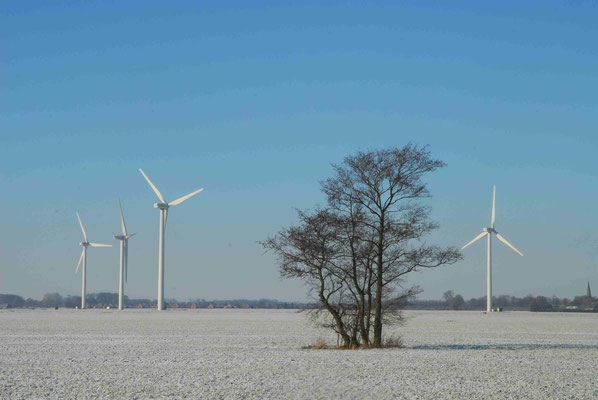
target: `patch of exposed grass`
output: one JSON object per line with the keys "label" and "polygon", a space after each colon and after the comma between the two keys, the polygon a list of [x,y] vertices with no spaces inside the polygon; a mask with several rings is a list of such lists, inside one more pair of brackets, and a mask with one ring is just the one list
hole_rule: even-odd
{"label": "patch of exposed grass", "polygon": [[318,339],[313,345],[309,345],[302,347],[302,349],[317,350],[333,349],[335,347],[331,347],[326,344],[323,339]]}
{"label": "patch of exposed grass", "polygon": [[[314,344],[303,347],[303,349],[316,350],[364,350],[375,349],[376,347],[365,345],[354,345],[350,347],[346,347],[338,345],[334,346],[326,344],[324,340],[318,339]],[[392,349],[403,348],[404,344],[400,336],[390,336],[383,340],[383,344],[379,348],[383,349],[387,348]]]}

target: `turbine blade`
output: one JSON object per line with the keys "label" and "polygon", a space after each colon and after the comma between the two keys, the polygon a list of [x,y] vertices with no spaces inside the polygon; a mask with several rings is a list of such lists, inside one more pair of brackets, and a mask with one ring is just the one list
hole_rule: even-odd
{"label": "turbine blade", "polygon": [[77,273],[79,269],[81,263],[83,259],[85,251],[85,248],[83,248],[81,255],[76,268],[75,273]]}
{"label": "turbine blade", "polygon": [[188,194],[173,201],[168,204],[170,206],[174,206],[179,204],[183,202],[189,198],[199,193],[204,190],[204,188],[200,188],[200,189]]}
{"label": "turbine blade", "polygon": [[495,224],[495,204],[496,192],[496,188],[494,185],[493,190],[493,196],[492,209],[491,224],[491,228],[494,228]]}
{"label": "turbine blade", "polygon": [[88,242],[88,240],[85,229],[84,228],[83,224],[79,215],[77,211],[76,213],[80,226],[81,227],[85,242]]}
{"label": "turbine blade", "polygon": [[486,235],[487,235],[487,232],[482,232],[472,240],[465,245],[461,248],[464,249],[475,242],[480,239]]}
{"label": "turbine blade", "polygon": [[162,203],[166,203],[166,201],[155,185],[154,185],[141,168],[139,168],[139,170],[142,174],[153,190]]}
{"label": "turbine blade", "polygon": [[95,247],[111,247],[113,246],[108,244],[94,243],[89,243],[90,246]]}
{"label": "turbine blade", "polygon": [[125,239],[127,239],[127,240],[132,237],[136,235],[136,233],[134,233],[126,235]]}
{"label": "turbine blade", "polygon": [[501,235],[497,233],[496,235],[498,239],[508,246],[517,253],[521,256],[523,256],[523,254],[516,248],[511,244]]}
{"label": "turbine blade", "polygon": [[126,225],[124,219],[120,198],[118,201],[120,210],[121,224],[122,231],[125,236],[127,235]]}

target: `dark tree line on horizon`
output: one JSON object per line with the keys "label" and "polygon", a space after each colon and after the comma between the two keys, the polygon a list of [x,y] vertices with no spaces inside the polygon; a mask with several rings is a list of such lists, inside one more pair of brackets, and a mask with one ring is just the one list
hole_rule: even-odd
{"label": "dark tree line on horizon", "polygon": [[[505,295],[493,296],[493,305],[506,311],[510,310],[517,311],[589,311],[598,312],[598,298],[585,296],[576,296],[571,300],[567,298],[559,298],[555,296],[548,297],[542,296],[532,296],[531,294],[524,297],[520,297]],[[455,295],[453,291],[446,291],[441,300],[427,300],[409,299],[405,304],[405,309],[420,310],[461,310],[482,311],[486,311],[486,296],[466,300],[459,294]]]}
{"label": "dark tree line on horizon", "polygon": [[[244,308],[271,309],[303,309],[315,307],[314,303],[281,301],[274,299],[268,299],[264,298],[255,300],[245,299],[223,299],[207,300],[199,298],[187,301],[182,301],[174,299],[167,299],[166,302],[169,307],[174,308]],[[0,294],[0,305],[5,305],[11,308],[27,308],[56,307],[75,308],[80,306],[81,302],[81,296],[62,296],[58,293],[46,293],[41,300],[29,298],[25,299],[19,295],[9,294]],[[87,300],[88,306],[92,308],[99,307],[103,308],[107,307],[116,308],[118,305],[118,293],[100,292],[102,293],[95,293],[87,294]],[[124,300],[126,308],[155,308],[157,303],[156,299],[131,299],[124,295]]]}
{"label": "dark tree line on horizon", "polygon": [[[572,299],[555,297],[535,296],[530,295],[519,297],[505,295],[493,296],[493,304],[507,311],[591,311],[598,312],[598,297],[576,296]],[[256,300],[240,299],[218,299],[214,300],[196,299],[188,301],[169,299],[166,303],[182,308],[190,308],[194,303],[197,308],[207,308],[211,305],[215,308],[242,308],[265,309],[312,309],[317,307],[315,303],[281,301],[274,299],[260,299]],[[454,295],[453,291],[446,291],[442,299],[434,300],[422,300],[414,298],[409,299],[404,302],[404,309],[411,310],[451,310],[482,311],[486,310],[486,296],[465,300],[460,294]],[[0,294],[0,305],[4,304],[11,308],[27,308],[56,307],[75,308],[80,305],[80,296],[62,296],[57,293],[47,293],[39,300],[29,298],[25,299],[19,295],[9,294]],[[88,295],[90,300],[90,307],[103,306],[117,307],[118,303],[118,293],[93,293]],[[140,305],[145,308],[156,307],[156,300],[144,299],[130,299],[125,296],[125,303],[128,308],[135,308]]]}

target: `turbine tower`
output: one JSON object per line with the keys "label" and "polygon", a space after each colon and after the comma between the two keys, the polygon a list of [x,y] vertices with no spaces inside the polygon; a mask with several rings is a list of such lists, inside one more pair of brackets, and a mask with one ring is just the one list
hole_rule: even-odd
{"label": "turbine tower", "polygon": [[487,236],[487,313],[492,312],[492,234],[494,233],[498,239],[509,247],[522,257],[524,255],[511,244],[501,235],[494,229],[495,223],[495,210],[496,188],[494,185],[493,192],[491,222],[490,227],[485,227],[481,233],[468,243],[461,248],[464,249],[485,236]]}
{"label": "turbine tower", "polygon": [[84,241],[79,243],[83,248],[75,273],[77,273],[83,260],[82,279],[82,288],[81,305],[81,309],[85,309],[86,305],[86,270],[87,248],[88,246],[95,247],[112,247],[111,245],[98,243],[89,242],[87,235],[80,217],[77,211],[76,215],[83,233]]}
{"label": "turbine tower", "polygon": [[135,233],[131,234],[127,233],[126,225],[124,219],[120,199],[118,200],[120,211],[121,225],[122,231],[122,235],[114,235],[115,240],[120,240],[120,255],[119,290],[119,303],[118,310],[124,310],[124,304],[123,300],[124,294],[124,283],[126,282],[128,274],[128,239],[135,235]]}
{"label": "turbine tower", "polygon": [[159,199],[161,203],[154,203],[154,208],[160,209],[159,232],[158,277],[158,310],[164,310],[164,253],[165,233],[166,221],[167,223],[168,208],[180,204],[186,200],[204,190],[204,188],[201,188],[195,191],[177,199],[169,203],[166,201],[160,192],[140,167],[139,170],[146,180]]}

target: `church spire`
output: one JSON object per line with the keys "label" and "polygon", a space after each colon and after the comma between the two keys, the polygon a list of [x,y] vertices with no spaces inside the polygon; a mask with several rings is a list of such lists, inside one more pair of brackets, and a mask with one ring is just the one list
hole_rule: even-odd
{"label": "church spire", "polygon": [[587,289],[587,295],[585,295],[589,298],[592,298],[590,286],[589,282],[588,280]]}

